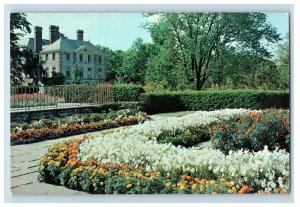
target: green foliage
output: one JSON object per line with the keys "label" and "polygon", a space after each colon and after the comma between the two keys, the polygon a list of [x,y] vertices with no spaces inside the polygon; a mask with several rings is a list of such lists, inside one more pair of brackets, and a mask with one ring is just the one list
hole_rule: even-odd
{"label": "green foliage", "polygon": [[274,107],[277,108],[289,108],[289,92],[285,91],[264,91],[242,90],[226,90],[222,91],[211,91],[189,92],[180,92],[158,93],[146,93],[141,95],[141,100],[143,105],[142,110],[150,114],[168,112],[176,111],[193,110],[203,110],[208,111],[227,108],[238,108],[261,109]]}
{"label": "green foliage", "polygon": [[142,86],[130,84],[118,84],[113,86],[113,100],[118,102],[123,101],[138,101],[140,97],[141,94],[145,92]]}
{"label": "green foliage", "polygon": [[152,56],[156,54],[156,49],[155,45],[148,43],[143,43],[143,41],[141,38],[137,38],[133,43],[131,48],[124,52],[123,57],[123,62],[118,75],[122,83],[136,83],[143,84],[145,81],[146,70],[148,59]]}
{"label": "green foliage", "polygon": [[26,16],[26,14],[22,13],[11,13],[10,16],[10,80],[12,84],[21,84],[22,80],[23,61],[25,60],[26,52],[25,53],[26,48],[25,48],[18,43],[18,40],[23,37],[26,33],[30,33],[31,31],[30,26],[31,24],[27,21]]}
{"label": "green foliage", "polygon": [[276,147],[289,151],[290,147],[290,126],[289,113],[288,111],[278,110],[270,109],[272,110],[267,110],[254,112],[244,115],[236,115],[232,117],[227,120],[222,120],[218,123],[212,125],[210,132],[211,132],[212,143],[214,148],[219,149],[225,153],[227,153],[231,150],[233,151],[241,149],[247,149],[251,151],[259,151],[264,149],[264,146],[268,146],[268,150],[275,150]]}
{"label": "green foliage", "polygon": [[97,45],[95,46],[107,53],[107,60],[106,64],[107,76],[107,80],[110,81],[114,81],[118,83],[121,81],[120,78],[121,68],[123,63],[124,55],[124,51],[118,50],[114,51],[107,47],[99,46],[101,45]]}
{"label": "green foliage", "polygon": [[80,84],[80,76],[78,66],[77,64],[74,64],[72,68],[72,83],[75,84]]}
{"label": "green foliage", "polygon": [[[36,53],[35,55],[32,50],[28,50],[28,48],[24,48],[24,52],[23,50],[25,60],[22,67],[23,69],[23,73],[27,75],[29,75],[29,77],[33,78],[33,83],[34,85],[38,85],[38,83],[40,80],[45,78],[41,78],[42,73],[44,73],[45,72],[43,66],[45,62],[42,59],[41,61],[39,57]],[[42,82],[45,83],[45,81]]]}
{"label": "green foliage", "polygon": [[178,128],[174,130],[168,130],[162,131],[162,132],[157,138],[158,143],[170,143],[176,146],[181,145],[179,146],[187,147],[191,147],[201,142],[209,140],[209,127],[203,126],[188,126],[190,127]]}
{"label": "green foliage", "polygon": [[280,79],[279,77],[280,83],[280,87],[283,88],[289,88],[290,72],[290,57],[289,42],[289,38],[288,34],[287,34],[284,42],[280,44],[277,53],[276,64],[279,70]]}
{"label": "green foliage", "polygon": [[65,81],[65,76],[60,72],[56,73],[58,72],[54,72],[53,71],[52,76],[49,81],[50,81],[50,84],[48,83],[47,85],[63,85]]}
{"label": "green foliage", "polygon": [[[261,57],[270,57],[270,54],[260,40],[265,39],[271,43],[275,43],[281,38],[274,27],[266,22],[266,14],[262,13],[165,13],[160,15],[159,21],[147,25],[155,44],[160,47],[158,54],[149,60],[149,66],[147,72],[147,78],[151,81],[155,80],[155,77],[160,79],[157,81],[168,81],[170,85],[175,86],[178,84],[194,84],[195,90],[202,90],[205,84],[207,84],[209,77],[215,74],[215,66],[222,57],[227,55],[228,51],[241,51],[241,47],[243,51],[250,51],[257,54]],[[176,84],[172,83],[172,79]]]}
{"label": "green foliage", "polygon": [[207,82],[204,86],[205,88],[226,89],[235,89],[239,88],[250,89],[276,89],[280,88],[280,72],[278,68],[272,60],[268,59],[249,51],[235,52],[237,51],[227,51],[227,52],[214,60],[211,65],[211,74]]}

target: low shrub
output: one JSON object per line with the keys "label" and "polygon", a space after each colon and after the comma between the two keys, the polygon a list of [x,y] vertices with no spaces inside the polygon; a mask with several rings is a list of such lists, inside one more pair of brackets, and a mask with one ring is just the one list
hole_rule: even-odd
{"label": "low shrub", "polygon": [[188,127],[180,128],[176,128],[173,130],[162,130],[162,131],[156,139],[157,139],[158,143],[170,143],[176,146],[191,147],[201,142],[209,140],[209,127],[207,126],[186,126]]}
{"label": "low shrub", "polygon": [[219,121],[213,125],[210,129],[213,147],[227,153],[231,150],[234,151],[240,149],[247,149],[251,151],[256,151],[263,150],[264,146],[268,146],[268,150],[275,150],[277,146],[277,148],[284,149],[289,151],[290,143],[290,130],[289,111],[281,110],[269,109],[271,110],[256,111],[252,111],[247,114],[235,115],[226,120]]}
{"label": "low shrub", "polygon": [[126,101],[138,101],[140,97],[141,94],[145,92],[142,86],[130,84],[118,84],[113,86],[113,101],[119,102]]}
{"label": "low shrub", "polygon": [[254,109],[277,108],[289,108],[289,92],[285,91],[263,91],[241,90],[227,90],[223,91],[218,91],[180,92],[152,93],[147,93],[141,94],[142,110],[150,114],[177,111],[194,110],[192,111],[198,110],[209,111],[226,108],[243,108]]}

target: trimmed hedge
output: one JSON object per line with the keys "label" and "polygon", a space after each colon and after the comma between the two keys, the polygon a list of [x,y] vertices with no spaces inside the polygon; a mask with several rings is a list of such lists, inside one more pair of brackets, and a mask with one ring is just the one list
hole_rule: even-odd
{"label": "trimmed hedge", "polygon": [[264,91],[242,90],[227,90],[225,91],[210,91],[188,92],[179,92],[157,93],[149,93],[141,94],[142,110],[150,114],[169,112],[175,111],[194,110],[202,110],[209,111],[216,110],[224,108],[243,108],[254,109],[277,108],[282,108],[289,109],[289,91]]}
{"label": "trimmed hedge", "polygon": [[47,93],[53,95],[59,96],[64,98],[65,102],[70,103],[105,103],[112,102],[112,89],[113,85],[108,84],[88,85],[82,84],[75,85],[71,84],[73,85],[63,85],[51,86],[47,87]]}
{"label": "trimmed hedge", "polygon": [[70,103],[102,103],[138,101],[140,97],[141,93],[145,92],[142,86],[130,84],[122,84],[112,85],[108,84],[88,85],[81,84],[77,85],[69,85],[57,86],[47,87],[47,93],[58,96],[64,97],[65,102]]}
{"label": "trimmed hedge", "polygon": [[142,86],[130,84],[119,84],[113,86],[113,100],[118,102],[123,101],[138,101],[140,97],[141,94],[145,92]]}

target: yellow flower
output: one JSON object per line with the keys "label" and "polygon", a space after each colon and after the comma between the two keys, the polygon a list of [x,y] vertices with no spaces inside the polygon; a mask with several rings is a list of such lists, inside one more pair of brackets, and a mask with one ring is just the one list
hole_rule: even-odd
{"label": "yellow flower", "polygon": [[235,191],[229,189],[228,192],[230,194],[231,194]]}
{"label": "yellow flower", "polygon": [[204,189],[203,185],[200,185],[200,191],[201,193]]}
{"label": "yellow flower", "polygon": [[228,180],[226,183],[225,181],[226,186],[229,186],[227,187],[231,186],[231,184]]}
{"label": "yellow flower", "polygon": [[193,184],[192,186],[192,190],[195,190],[197,188],[197,184]]}
{"label": "yellow flower", "polygon": [[217,194],[217,192],[212,192],[212,194]]}
{"label": "yellow flower", "polygon": [[221,178],[220,181],[222,182],[226,182],[226,179],[225,178]]}
{"label": "yellow flower", "polygon": [[100,185],[103,186],[104,184],[104,182],[100,182]]}
{"label": "yellow flower", "polygon": [[184,190],[185,188],[184,184],[183,186],[182,184],[180,187],[181,190]]}
{"label": "yellow flower", "polygon": [[140,186],[140,182],[139,183],[138,181],[137,186]]}
{"label": "yellow flower", "polygon": [[167,187],[171,186],[171,182],[167,182],[169,183],[165,183],[166,188]]}
{"label": "yellow flower", "polygon": [[127,183],[126,188],[131,188],[132,186],[132,184],[128,184]]}
{"label": "yellow flower", "polygon": [[46,168],[44,166],[40,166],[39,169],[40,170],[44,170]]}
{"label": "yellow flower", "polygon": [[216,181],[214,180],[210,180],[210,184],[213,185],[217,184],[216,183]]}
{"label": "yellow flower", "polygon": [[60,166],[60,162],[55,162],[55,164],[58,168]]}

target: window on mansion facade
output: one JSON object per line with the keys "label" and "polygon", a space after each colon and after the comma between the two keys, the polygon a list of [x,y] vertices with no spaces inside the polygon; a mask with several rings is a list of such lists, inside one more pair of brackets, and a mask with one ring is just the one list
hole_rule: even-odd
{"label": "window on mansion facade", "polygon": [[66,53],[66,58],[69,62],[70,58],[70,53]]}

